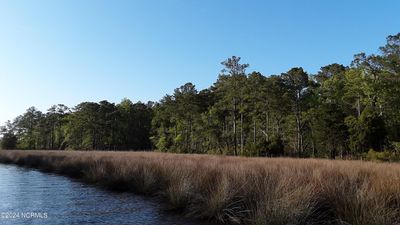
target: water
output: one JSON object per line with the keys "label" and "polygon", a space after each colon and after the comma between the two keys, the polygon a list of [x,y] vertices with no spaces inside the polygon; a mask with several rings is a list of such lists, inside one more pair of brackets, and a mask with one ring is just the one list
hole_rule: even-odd
{"label": "water", "polygon": [[99,189],[83,183],[72,180],[66,177],[41,172],[34,170],[8,165],[0,165],[0,224],[33,225],[40,224],[77,224],[81,225],[92,224],[110,224],[121,225],[125,224],[152,225],[197,225],[200,223],[189,221],[181,216],[164,212],[160,203],[153,199],[139,196],[129,193],[115,193]]}

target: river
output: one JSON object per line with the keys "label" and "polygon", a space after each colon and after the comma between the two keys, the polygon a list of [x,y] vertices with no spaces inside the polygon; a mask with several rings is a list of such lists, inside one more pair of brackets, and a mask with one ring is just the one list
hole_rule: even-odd
{"label": "river", "polygon": [[0,164],[0,224],[14,224],[18,225],[33,224],[77,224],[81,225],[92,224],[110,224],[121,225],[125,224],[144,225],[199,225],[200,223],[191,221],[175,214],[164,212],[161,204],[155,199],[146,197],[138,196],[131,193],[119,193],[107,191],[66,177],[53,174],[45,173],[35,170],[9,165]]}

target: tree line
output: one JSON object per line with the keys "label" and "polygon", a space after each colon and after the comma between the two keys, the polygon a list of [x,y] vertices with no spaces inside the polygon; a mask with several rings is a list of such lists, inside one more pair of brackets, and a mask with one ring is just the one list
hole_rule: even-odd
{"label": "tree line", "polygon": [[2,127],[2,148],[47,149],[130,149],[134,150],[153,149],[168,152],[195,153],[209,153],[252,156],[281,155],[304,157],[358,156],[372,149],[376,151],[399,151],[400,144],[400,34],[387,36],[386,45],[379,48],[380,53],[368,55],[364,53],[356,54],[350,65],[346,66],[335,63],[322,67],[317,74],[309,74],[299,66],[281,74],[265,76],[259,72],[246,73],[250,65],[241,62],[241,58],[234,56],[222,62],[222,69],[216,82],[210,87],[200,91],[191,83],[186,83],[156,103],[133,103],[126,99],[117,105],[104,101],[97,103],[85,102],[71,109],[63,105],[52,106],[45,115],[34,108],[28,109],[26,113]]}
{"label": "tree line", "polygon": [[31,106],[24,114],[17,117],[13,122],[9,121],[0,129],[3,135],[2,144],[2,149],[71,149],[94,150],[144,150],[151,149],[150,135],[152,115],[152,103],[132,103],[129,99],[124,99],[118,104],[111,103],[107,101],[102,101],[98,103],[90,102],[84,102],[71,109],[66,106],[61,104],[52,106],[45,114]]}

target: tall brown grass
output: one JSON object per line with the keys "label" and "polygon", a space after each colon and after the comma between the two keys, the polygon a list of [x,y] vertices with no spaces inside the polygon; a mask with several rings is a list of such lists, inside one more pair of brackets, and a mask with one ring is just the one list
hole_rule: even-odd
{"label": "tall brown grass", "polygon": [[366,225],[400,225],[400,164],[378,163],[355,161],[333,161],[313,159],[265,158],[251,158],[199,155],[190,155],[138,152],[91,152],[39,151],[0,151],[0,162],[18,164],[81,178],[87,181],[117,190],[128,191],[145,194],[162,196],[171,208],[191,217],[215,221],[219,223],[234,224],[279,225],[315,224]]}

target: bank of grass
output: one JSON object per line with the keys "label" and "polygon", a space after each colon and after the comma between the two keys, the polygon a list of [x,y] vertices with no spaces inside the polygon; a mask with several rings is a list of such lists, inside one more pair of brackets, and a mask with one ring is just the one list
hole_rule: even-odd
{"label": "bank of grass", "polygon": [[151,195],[162,196],[172,209],[177,210],[189,217],[204,219],[220,223],[235,224],[273,225],[339,224],[348,225],[400,225],[400,164],[395,164],[352,161],[333,161],[313,159],[265,158],[251,158],[197,155],[188,155],[140,152],[104,152],[30,151],[0,151],[0,162],[17,164],[32,167],[76,177],[113,189]]}

